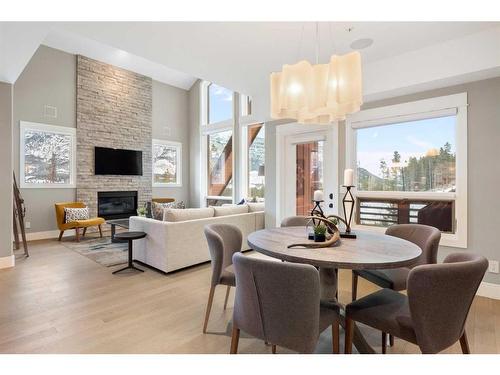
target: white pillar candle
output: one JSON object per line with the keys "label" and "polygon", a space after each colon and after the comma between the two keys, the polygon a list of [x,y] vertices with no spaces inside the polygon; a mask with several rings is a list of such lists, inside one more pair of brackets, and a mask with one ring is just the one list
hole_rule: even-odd
{"label": "white pillar candle", "polygon": [[322,201],[323,199],[323,191],[319,190],[315,190],[317,191],[314,191],[313,200],[316,201]]}
{"label": "white pillar candle", "polygon": [[353,186],[353,177],[354,173],[353,169],[345,169],[344,174],[344,186]]}

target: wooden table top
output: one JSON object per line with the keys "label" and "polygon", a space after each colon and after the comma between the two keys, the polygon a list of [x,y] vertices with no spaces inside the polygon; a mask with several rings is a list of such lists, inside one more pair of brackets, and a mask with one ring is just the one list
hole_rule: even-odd
{"label": "wooden table top", "polygon": [[353,239],[342,238],[336,247],[314,249],[306,248],[286,248],[290,244],[307,242],[305,227],[286,227],[260,230],[252,233],[248,236],[248,243],[252,249],[269,256],[290,262],[310,264],[319,267],[350,269],[370,269],[393,268],[411,266],[421,254],[421,249],[413,243],[393,236],[365,231],[356,230],[357,238]]}

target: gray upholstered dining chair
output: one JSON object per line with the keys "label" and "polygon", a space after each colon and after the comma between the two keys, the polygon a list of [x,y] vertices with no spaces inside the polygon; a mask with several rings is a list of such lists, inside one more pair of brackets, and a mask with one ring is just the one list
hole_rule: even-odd
{"label": "gray upholstered dining chair", "polygon": [[346,306],[346,317],[345,352],[350,354],[352,347],[354,320],[418,345],[423,353],[437,353],[447,348],[459,340],[464,354],[470,353],[465,330],[466,319],[475,294],[488,267],[488,261],[480,255],[467,253],[455,253],[447,256],[442,264],[419,265],[410,271],[407,282],[407,296],[393,290],[385,288],[351,303]]}
{"label": "gray upholstered dining chair", "polygon": [[[414,266],[424,264],[435,264],[437,261],[437,255],[441,234],[439,230],[434,227],[418,224],[396,224],[387,228],[385,234],[407,240],[415,244],[421,248],[422,253]],[[361,277],[383,288],[388,288],[397,291],[401,291],[406,289],[406,281],[411,268],[403,267],[404,268],[372,270],[352,270],[352,301],[356,300],[357,296],[357,291],[358,277]],[[382,332],[382,348],[384,353],[386,346],[386,334]],[[390,345],[394,345],[394,338],[390,334]]]}
{"label": "gray upholstered dining chair", "polygon": [[203,333],[206,333],[209,318],[215,291],[216,285],[226,285],[227,287],[224,305],[224,309],[226,309],[231,287],[235,285],[235,276],[232,267],[232,257],[234,253],[241,251],[242,241],[242,233],[236,226],[227,224],[211,224],[205,226],[204,231],[207,240],[211,258],[212,271],[211,284],[203,328]]}
{"label": "gray upholstered dining chair", "polygon": [[240,330],[272,344],[272,352],[276,354],[276,345],[280,346],[302,353],[310,353],[314,352],[320,333],[331,325],[332,329],[332,353],[339,353],[339,308],[335,303],[320,302],[320,291],[319,272],[312,265],[289,263],[284,263],[249,257],[241,254],[234,254],[233,260],[236,277],[236,294],[234,308],[232,337],[230,353],[237,354]]}
{"label": "gray upholstered dining chair", "polygon": [[310,220],[305,216],[291,216],[283,219],[281,223],[281,227],[306,226],[307,224]]}

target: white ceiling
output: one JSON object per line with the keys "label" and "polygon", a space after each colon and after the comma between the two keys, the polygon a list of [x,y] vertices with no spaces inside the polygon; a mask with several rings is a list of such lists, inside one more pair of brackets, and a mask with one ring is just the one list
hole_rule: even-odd
{"label": "white ceiling", "polygon": [[[316,39],[315,34],[315,23],[277,22],[266,23],[260,22],[213,22],[109,23],[68,23],[58,24],[58,29],[62,32],[68,31],[128,52],[193,76],[213,81],[229,88],[250,94],[260,93],[262,84],[267,85],[268,73],[279,70],[284,63],[292,63],[300,59],[315,60]],[[357,23],[319,23],[320,61],[326,62],[332,53],[342,54],[350,51],[349,43],[360,38],[374,38],[374,44],[362,52],[363,62],[368,63],[422,48],[500,25],[500,23],[432,22],[369,22]]]}
{"label": "white ceiling", "polygon": [[[259,97],[267,103],[269,72],[280,70],[283,64],[305,59],[315,62],[316,45],[315,23],[281,22],[74,22],[52,23],[5,23],[0,23],[0,80],[14,82],[40,43],[73,53],[79,53],[144,74],[163,82],[186,89],[198,78],[209,80],[231,89]],[[376,91],[371,83],[383,84],[381,90],[392,90],[397,83],[387,81],[394,75],[391,69],[406,68],[397,72],[399,83],[415,85],[434,80],[500,67],[499,48],[500,22],[473,22],[321,22],[319,26],[319,62],[326,62],[332,53],[341,54],[348,52],[353,41],[362,38],[371,38],[375,41],[371,47],[361,51],[365,73],[365,85],[369,94]],[[482,65],[475,60],[490,59]],[[470,65],[462,69],[465,60]],[[419,76],[418,80],[411,80],[413,76]],[[411,64],[420,60],[420,65]],[[462,50],[465,45],[469,50]]]}

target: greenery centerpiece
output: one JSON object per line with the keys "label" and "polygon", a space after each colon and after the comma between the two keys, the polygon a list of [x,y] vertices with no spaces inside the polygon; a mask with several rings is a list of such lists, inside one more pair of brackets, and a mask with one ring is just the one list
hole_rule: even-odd
{"label": "greenery centerpiece", "polygon": [[138,209],[137,207],[137,212],[138,216],[144,217],[145,216],[146,216],[147,211],[146,207],[139,207]]}
{"label": "greenery centerpiece", "polygon": [[326,241],[326,237],[327,227],[321,223],[314,227],[314,241],[317,242],[322,242]]}

